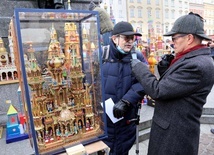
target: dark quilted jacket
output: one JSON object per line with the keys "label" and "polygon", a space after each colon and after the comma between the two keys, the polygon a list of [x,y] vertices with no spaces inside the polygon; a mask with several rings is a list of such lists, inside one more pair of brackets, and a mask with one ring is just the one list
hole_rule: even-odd
{"label": "dark quilted jacket", "polygon": [[[115,155],[121,155],[128,151],[132,146],[135,141],[136,135],[136,126],[134,122],[127,124],[127,120],[131,119],[136,118],[137,110],[137,103],[142,100],[143,95],[138,94],[144,94],[143,88],[132,74],[131,68],[130,61],[132,57],[130,53],[126,55],[121,54],[116,48],[112,41],[110,44],[110,52],[109,59],[114,62],[104,62],[102,67],[103,71],[105,96],[105,100],[111,98],[116,103],[121,99],[128,100],[131,104],[127,114],[122,120],[114,124],[113,124],[111,120],[107,117],[107,122],[108,138],[103,141],[111,148]],[[145,62],[142,53],[137,54],[138,59]]]}

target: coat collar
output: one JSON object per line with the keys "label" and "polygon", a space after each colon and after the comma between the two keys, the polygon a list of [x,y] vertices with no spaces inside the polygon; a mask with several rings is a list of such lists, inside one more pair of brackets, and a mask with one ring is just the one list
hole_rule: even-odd
{"label": "coat collar", "polygon": [[167,73],[168,73],[168,71],[175,67],[176,65],[177,67],[177,63],[178,64],[186,59],[200,55],[209,55],[211,54],[211,50],[207,47],[203,48],[201,48],[190,52],[186,54],[182,57],[179,59],[165,71],[161,76],[159,80]]}
{"label": "coat collar", "polygon": [[110,57],[111,59],[123,62],[130,62],[131,58],[131,52],[130,52],[127,54],[123,54],[119,52],[115,44],[114,44],[112,40],[110,42]]}

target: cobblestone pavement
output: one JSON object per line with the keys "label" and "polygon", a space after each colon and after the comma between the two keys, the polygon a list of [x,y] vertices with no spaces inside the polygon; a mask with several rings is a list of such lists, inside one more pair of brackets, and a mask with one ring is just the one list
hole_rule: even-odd
{"label": "cobblestone pavement", "polygon": [[[211,128],[214,128],[214,124],[201,124],[201,132],[200,139],[199,150],[198,155],[214,155],[214,133],[213,135],[210,131]],[[149,140],[145,140],[147,141],[140,142],[139,145],[139,154],[137,155],[147,155],[147,152]],[[129,153],[129,155],[135,155],[136,153],[136,145],[134,145],[131,149]]]}
{"label": "cobblestone pavement", "polygon": [[199,148],[199,153],[197,154],[202,155],[214,155],[214,133],[213,135],[210,131],[211,128],[214,128],[214,127],[213,123],[212,125],[203,125],[203,127],[201,129],[200,143]]}

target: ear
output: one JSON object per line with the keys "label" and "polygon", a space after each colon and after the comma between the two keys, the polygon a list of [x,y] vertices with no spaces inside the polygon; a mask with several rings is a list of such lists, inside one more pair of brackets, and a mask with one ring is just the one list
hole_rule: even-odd
{"label": "ear", "polygon": [[114,36],[113,35],[112,39],[115,45],[116,44],[117,46],[118,42],[118,37]]}
{"label": "ear", "polygon": [[192,44],[194,42],[195,36],[191,34],[189,36],[188,34],[188,39],[187,43],[190,44]]}

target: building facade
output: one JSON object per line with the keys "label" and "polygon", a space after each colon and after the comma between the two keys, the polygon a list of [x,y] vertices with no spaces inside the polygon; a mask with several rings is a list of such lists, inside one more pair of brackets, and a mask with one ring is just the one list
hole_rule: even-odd
{"label": "building facade", "polygon": [[204,0],[204,16],[203,16],[205,20],[205,30],[207,35],[214,35],[214,0]]}
{"label": "building facade", "polygon": [[[151,37],[155,36],[157,38],[170,31],[176,19],[181,16],[187,14],[191,11],[200,15],[205,19],[205,31],[207,35],[214,35],[214,0],[191,0],[193,1],[185,0],[123,0],[125,1],[119,0],[103,0],[103,3],[101,3],[101,7],[105,7],[109,14],[111,9],[116,23],[122,21],[128,21],[133,25],[134,29],[142,33],[142,40],[148,42],[152,42]],[[171,38],[169,37],[164,37],[163,41]]]}

